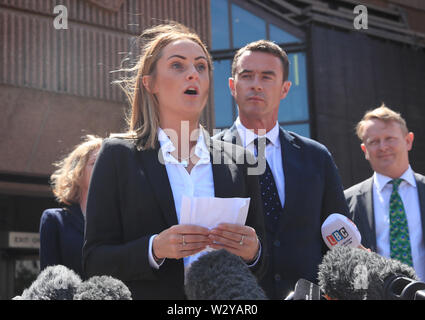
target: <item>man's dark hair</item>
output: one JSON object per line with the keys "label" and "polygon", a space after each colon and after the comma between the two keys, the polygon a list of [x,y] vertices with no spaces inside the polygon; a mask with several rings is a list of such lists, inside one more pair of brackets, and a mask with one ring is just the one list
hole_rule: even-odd
{"label": "man's dark hair", "polygon": [[232,77],[235,77],[237,63],[241,55],[247,51],[256,52],[261,52],[268,53],[279,58],[282,62],[283,74],[283,81],[287,81],[289,76],[289,61],[288,57],[286,53],[280,46],[275,43],[271,41],[265,40],[257,40],[259,41],[252,42],[241,48],[237,51],[234,57],[232,64]]}

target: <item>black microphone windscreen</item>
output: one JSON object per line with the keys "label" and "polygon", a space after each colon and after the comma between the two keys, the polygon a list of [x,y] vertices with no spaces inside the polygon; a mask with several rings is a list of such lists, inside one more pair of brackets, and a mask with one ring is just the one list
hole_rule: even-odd
{"label": "black microphone windscreen", "polygon": [[318,277],[319,285],[324,293],[331,298],[345,300],[380,300],[385,299],[384,283],[386,278],[392,275],[403,275],[412,279],[418,279],[413,268],[397,260],[385,258],[376,253],[363,249],[344,246],[337,246],[326,253],[319,267]]}
{"label": "black microphone windscreen", "polygon": [[259,285],[256,278],[249,269],[245,262],[239,257],[223,249],[207,253],[202,256],[192,264],[186,274],[185,292],[189,300],[266,300],[267,298],[264,292]]}
{"label": "black microphone windscreen", "polygon": [[292,300],[321,300],[321,291],[319,286],[305,279],[299,279],[296,284],[295,287],[291,301]]}
{"label": "black microphone windscreen", "polygon": [[39,274],[36,280],[32,283],[30,287],[24,290],[21,296],[13,298],[15,300],[72,300],[75,292],[77,288],[82,282],[81,278],[73,271],[62,265],[48,266]]}
{"label": "black microphone windscreen", "polygon": [[103,275],[105,276],[94,276],[90,278],[81,284],[77,289],[74,295],[73,299],[76,300],[132,300],[131,293],[127,286],[121,281],[110,276]]}

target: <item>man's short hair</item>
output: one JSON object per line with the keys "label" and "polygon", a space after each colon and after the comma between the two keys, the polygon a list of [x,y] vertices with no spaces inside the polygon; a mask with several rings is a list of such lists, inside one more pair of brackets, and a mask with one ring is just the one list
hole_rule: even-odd
{"label": "man's short hair", "polygon": [[405,121],[402,117],[400,113],[394,111],[389,108],[383,103],[381,106],[372,110],[368,110],[363,117],[361,121],[357,124],[356,129],[356,133],[359,139],[363,141],[364,133],[364,126],[366,121],[376,119],[386,122],[393,122],[391,121],[398,122],[403,132],[406,134],[408,133],[408,129]]}
{"label": "man's short hair", "polygon": [[261,52],[268,53],[279,58],[282,62],[283,74],[283,81],[287,81],[289,76],[289,61],[288,57],[286,53],[280,46],[275,43],[271,41],[265,40],[257,40],[259,41],[252,42],[241,48],[237,51],[234,57],[232,64],[232,77],[234,78],[235,76],[237,63],[240,57],[243,53],[247,51],[256,52]]}

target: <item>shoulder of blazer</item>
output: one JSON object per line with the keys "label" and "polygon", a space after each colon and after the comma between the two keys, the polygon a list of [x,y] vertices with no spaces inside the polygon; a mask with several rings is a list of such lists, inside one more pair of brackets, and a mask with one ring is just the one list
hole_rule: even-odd
{"label": "shoulder of blazer", "polygon": [[47,221],[58,221],[62,220],[62,215],[64,212],[65,211],[64,208],[51,208],[44,210],[41,217],[41,223],[45,223]]}
{"label": "shoulder of blazer", "polygon": [[344,194],[348,202],[353,197],[361,196],[367,193],[372,192],[373,181],[373,177],[371,177],[363,181],[344,190]]}
{"label": "shoulder of blazer", "polygon": [[249,159],[248,163],[252,163],[255,162],[252,154],[247,150],[242,147],[242,146],[218,139],[212,137],[211,142],[211,148],[213,153],[217,153],[217,152],[221,153],[223,158],[230,159],[232,160],[232,163],[240,164],[245,163],[244,159],[248,158]]}
{"label": "shoulder of blazer", "polygon": [[237,128],[235,123],[233,123],[233,124],[230,128],[226,129],[217,134],[212,137],[213,140],[219,140],[227,142],[232,144],[236,144],[241,145],[240,139]]}
{"label": "shoulder of blazer", "polygon": [[414,172],[414,174],[416,181],[420,183],[425,184],[425,176],[421,174]]}
{"label": "shoulder of blazer", "polygon": [[414,173],[415,178],[417,185],[418,192],[421,205],[425,207],[425,176],[418,173]]}
{"label": "shoulder of blazer", "polygon": [[134,139],[130,139],[113,137],[114,138],[105,138],[102,144],[102,149],[116,149],[124,151],[124,150],[133,151],[137,150],[136,147],[135,141]]}
{"label": "shoulder of blazer", "polygon": [[70,221],[78,227],[79,227],[84,225],[84,217],[79,204],[73,204],[68,206],[64,207],[63,213],[63,217],[69,220]]}
{"label": "shoulder of blazer", "polygon": [[78,230],[83,231],[84,225],[84,218],[79,204],[73,204],[71,205],[67,205],[62,208],[55,208],[47,209],[43,212],[41,220],[41,224],[51,224],[57,225],[62,227],[66,227],[70,224],[74,225]]}
{"label": "shoulder of blazer", "polygon": [[331,156],[329,151],[326,146],[310,138],[305,137],[284,129],[280,126],[280,133],[279,137],[283,148],[290,146],[295,149],[302,151]]}
{"label": "shoulder of blazer", "polygon": [[108,138],[104,139],[102,146],[99,153],[98,158],[106,158],[111,160],[117,163],[121,163],[121,161],[128,161],[131,159],[137,159],[136,155],[140,152],[137,149],[136,144],[134,139],[119,138],[113,137],[115,138]]}

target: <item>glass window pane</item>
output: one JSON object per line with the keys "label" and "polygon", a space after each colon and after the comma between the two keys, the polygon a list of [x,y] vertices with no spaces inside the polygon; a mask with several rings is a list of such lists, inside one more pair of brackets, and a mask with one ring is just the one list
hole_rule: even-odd
{"label": "glass window pane", "polygon": [[230,33],[228,19],[228,0],[215,0],[210,2],[211,4],[211,8],[212,46],[212,50],[226,49],[230,48],[230,44],[229,35]]}
{"label": "glass window pane", "polygon": [[242,47],[250,42],[262,39],[266,39],[266,24],[264,20],[249,12],[243,9],[238,6],[232,4],[232,15],[233,37],[233,47],[238,48]]}
{"label": "glass window pane", "polygon": [[308,123],[304,123],[306,124],[300,124],[284,125],[280,125],[286,130],[291,131],[296,133],[302,136],[310,138],[310,128]]}
{"label": "glass window pane", "polygon": [[300,52],[296,53],[288,54],[290,65],[289,79],[292,83],[291,87],[288,94],[285,99],[281,100],[278,116],[279,122],[286,122],[304,120],[309,120],[308,98],[307,89],[306,64],[305,53]]}
{"label": "glass window pane", "polygon": [[301,39],[298,38],[294,36],[280,28],[279,28],[272,24],[270,24],[269,27],[270,36],[270,40],[275,42],[279,44],[284,43],[301,42]]}
{"label": "glass window pane", "polygon": [[228,84],[228,78],[231,77],[231,60],[215,60],[214,63],[214,96],[215,114],[216,128],[230,127],[233,122],[233,113],[232,98]]}

